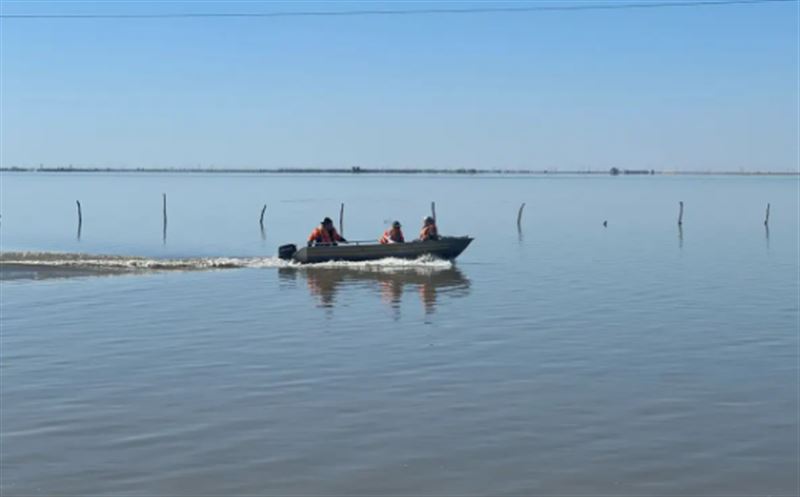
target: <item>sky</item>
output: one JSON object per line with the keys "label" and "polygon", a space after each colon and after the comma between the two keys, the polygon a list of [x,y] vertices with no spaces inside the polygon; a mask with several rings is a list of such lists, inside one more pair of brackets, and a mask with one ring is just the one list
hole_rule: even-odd
{"label": "sky", "polygon": [[[798,2],[766,4],[613,10],[427,15],[236,18],[76,19],[0,19],[1,166],[40,166],[273,168],[277,167],[510,168],[565,170],[606,170],[611,167],[693,171],[798,171],[798,139]],[[1,14],[331,11],[626,3],[601,0],[590,2],[225,2],[3,2]]]}

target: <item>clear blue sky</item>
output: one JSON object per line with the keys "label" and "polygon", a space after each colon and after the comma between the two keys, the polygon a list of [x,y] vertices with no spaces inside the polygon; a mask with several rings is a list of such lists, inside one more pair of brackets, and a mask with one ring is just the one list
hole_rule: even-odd
{"label": "clear blue sky", "polygon": [[[2,19],[2,161],[4,166],[67,165],[127,167],[350,167],[436,167],[606,169],[610,167],[697,170],[796,170],[798,166],[798,3],[630,10],[422,16],[162,19]],[[3,13],[101,13],[244,12],[495,6],[484,2],[414,3],[150,2],[132,3],[2,2]],[[575,2],[509,2],[509,6],[575,4]]]}

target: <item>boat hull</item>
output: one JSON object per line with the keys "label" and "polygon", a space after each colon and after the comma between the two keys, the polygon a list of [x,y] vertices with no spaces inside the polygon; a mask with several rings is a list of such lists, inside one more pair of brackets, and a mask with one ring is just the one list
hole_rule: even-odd
{"label": "boat hull", "polygon": [[315,263],[331,261],[367,261],[388,258],[413,259],[428,255],[438,258],[448,260],[454,259],[464,251],[473,239],[469,237],[443,237],[438,240],[419,241],[391,244],[365,244],[353,245],[343,244],[332,246],[320,246],[304,247],[295,252],[292,256],[293,261],[303,263]]}

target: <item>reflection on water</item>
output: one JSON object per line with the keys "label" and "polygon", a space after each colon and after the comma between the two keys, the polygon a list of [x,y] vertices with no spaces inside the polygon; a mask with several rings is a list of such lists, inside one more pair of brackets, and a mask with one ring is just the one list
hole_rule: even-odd
{"label": "reflection on water", "polygon": [[322,307],[334,307],[340,290],[353,286],[366,286],[374,288],[380,296],[382,301],[391,307],[398,310],[404,294],[406,290],[415,290],[427,313],[434,311],[441,296],[464,296],[469,294],[470,282],[458,268],[445,269],[426,267],[396,268],[369,268],[293,267],[279,268],[280,280],[285,283],[297,281],[298,277],[306,279],[310,293],[318,298]]}

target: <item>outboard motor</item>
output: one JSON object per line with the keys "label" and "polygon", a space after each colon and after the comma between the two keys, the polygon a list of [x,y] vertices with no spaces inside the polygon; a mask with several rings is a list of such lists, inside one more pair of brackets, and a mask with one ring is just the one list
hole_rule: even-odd
{"label": "outboard motor", "polygon": [[291,260],[293,256],[297,251],[296,245],[292,244],[287,244],[279,247],[278,257],[283,260]]}

